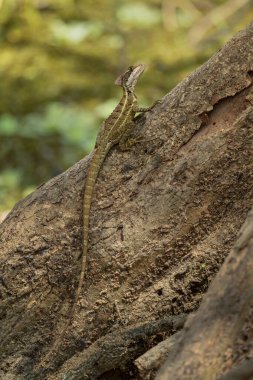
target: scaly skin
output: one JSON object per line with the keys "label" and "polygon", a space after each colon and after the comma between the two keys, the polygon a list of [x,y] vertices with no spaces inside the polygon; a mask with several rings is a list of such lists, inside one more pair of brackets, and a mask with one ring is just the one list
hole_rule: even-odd
{"label": "scaly skin", "polygon": [[123,95],[119,103],[109,117],[105,121],[98,135],[96,142],[96,147],[88,170],[83,201],[83,241],[82,264],[81,272],[74,305],[74,309],[80,295],[83,284],[86,271],[86,267],[88,248],[89,227],[90,207],[91,207],[92,195],[98,174],[109,151],[117,142],[124,150],[124,146],[126,146],[128,137],[134,125],[133,120],[136,112],[145,111],[149,109],[140,109],[139,110],[134,92],[134,88],[138,78],[145,69],[145,65],[138,65],[134,67],[131,67],[122,75],[117,79],[115,83],[121,85],[123,89]]}
{"label": "scaly skin", "polygon": [[115,144],[119,144],[121,148],[126,147],[129,133],[130,133],[134,126],[133,120],[136,112],[144,112],[150,110],[150,108],[138,108],[136,97],[134,93],[135,86],[139,77],[145,69],[145,65],[141,64],[134,66],[130,66],[128,70],[115,81],[115,84],[122,86],[123,91],[123,95],[119,103],[109,117],[105,121],[102,126],[97,137],[95,148],[87,173],[83,201],[83,238],[82,261],[80,276],[74,302],[71,310],[68,316],[68,321],[60,336],[56,341],[51,352],[51,353],[56,352],[60,344],[73,317],[82,288],[84,281],[86,272],[88,248],[90,211],[93,192],[97,177],[105,159],[109,151]]}

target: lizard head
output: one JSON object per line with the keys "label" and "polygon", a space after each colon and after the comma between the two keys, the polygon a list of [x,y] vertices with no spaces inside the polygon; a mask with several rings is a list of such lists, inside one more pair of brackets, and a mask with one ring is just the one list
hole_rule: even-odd
{"label": "lizard head", "polygon": [[145,70],[146,66],[145,64],[137,64],[139,65],[130,66],[126,72],[125,72],[116,79],[115,84],[121,86],[126,90],[129,92],[133,92],[136,84],[139,77],[143,72]]}

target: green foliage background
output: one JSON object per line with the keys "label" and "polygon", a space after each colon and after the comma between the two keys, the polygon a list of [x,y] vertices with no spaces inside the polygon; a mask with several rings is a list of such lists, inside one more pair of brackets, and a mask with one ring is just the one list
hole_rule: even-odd
{"label": "green foliage background", "polygon": [[175,85],[216,51],[238,30],[252,20],[253,6],[251,0],[173,0],[148,0],[144,1],[118,0],[0,0],[0,211],[10,209],[16,201],[30,192],[41,183],[58,174],[80,159],[92,149],[97,130],[102,121],[112,110],[121,95],[120,89],[113,85],[116,76],[131,64],[139,62],[148,63],[149,69],[142,78],[137,90],[139,100],[142,105],[149,105],[164,95]]}

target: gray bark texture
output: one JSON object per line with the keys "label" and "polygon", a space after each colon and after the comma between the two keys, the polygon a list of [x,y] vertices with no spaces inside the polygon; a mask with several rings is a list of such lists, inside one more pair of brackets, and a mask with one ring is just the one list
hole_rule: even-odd
{"label": "gray bark texture", "polygon": [[[253,23],[239,33],[206,63],[172,90],[149,112],[136,120],[136,134],[143,139],[128,152],[120,152],[117,146],[111,150],[99,175],[94,194],[91,213],[87,276],[74,317],[57,352],[52,353],[52,347],[65,325],[74,299],[81,267],[82,237],[82,200],[89,157],[85,158],[60,175],[39,187],[35,192],[16,204],[12,211],[0,225],[0,286],[1,292],[0,317],[0,378],[8,380],[39,379],[51,380],[156,378],[160,380],[169,379],[217,379],[238,364],[253,356],[252,333],[252,269],[252,216],[240,231],[244,242],[231,249],[253,203]],[[135,359],[181,328],[184,315],[196,311],[187,321],[178,341],[158,374],[151,372],[142,378],[133,363]],[[201,304],[202,298],[222,264],[221,269]]]}

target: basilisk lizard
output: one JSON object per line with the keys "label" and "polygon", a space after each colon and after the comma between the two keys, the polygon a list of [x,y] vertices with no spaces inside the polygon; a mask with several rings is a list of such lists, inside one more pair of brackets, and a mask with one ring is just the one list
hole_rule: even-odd
{"label": "basilisk lizard", "polygon": [[149,110],[152,108],[142,108],[138,107],[137,100],[134,91],[138,79],[145,69],[145,64],[139,64],[134,66],[130,66],[127,71],[116,79],[115,84],[122,86],[123,91],[123,95],[120,101],[112,113],[104,122],[99,132],[96,140],[95,149],[88,171],[85,186],[83,201],[83,240],[82,265],[80,277],[75,299],[74,308],[78,300],[83,284],[86,271],[86,265],[88,248],[89,228],[89,219],[92,196],[93,191],[99,171],[109,151],[115,144],[119,144],[121,149],[126,149],[131,141],[129,138],[131,132],[135,125],[134,120],[135,114],[138,112],[144,112]]}
{"label": "basilisk lizard", "polygon": [[93,192],[97,177],[105,159],[109,151],[115,144],[119,144],[120,148],[125,149],[129,140],[129,135],[134,127],[134,117],[137,112],[144,112],[149,110],[153,107],[145,108],[138,107],[137,100],[134,91],[138,79],[145,69],[145,64],[139,64],[134,66],[130,66],[126,72],[121,75],[116,79],[115,84],[122,86],[123,91],[123,95],[120,101],[114,110],[104,122],[97,136],[95,147],[91,161],[89,165],[86,179],[83,200],[83,236],[82,259],[81,271],[78,285],[73,305],[68,317],[68,322],[57,341],[54,343],[53,352],[57,349],[73,317],[82,288],[86,272],[87,255],[88,251],[89,229],[90,210],[91,206]]}

